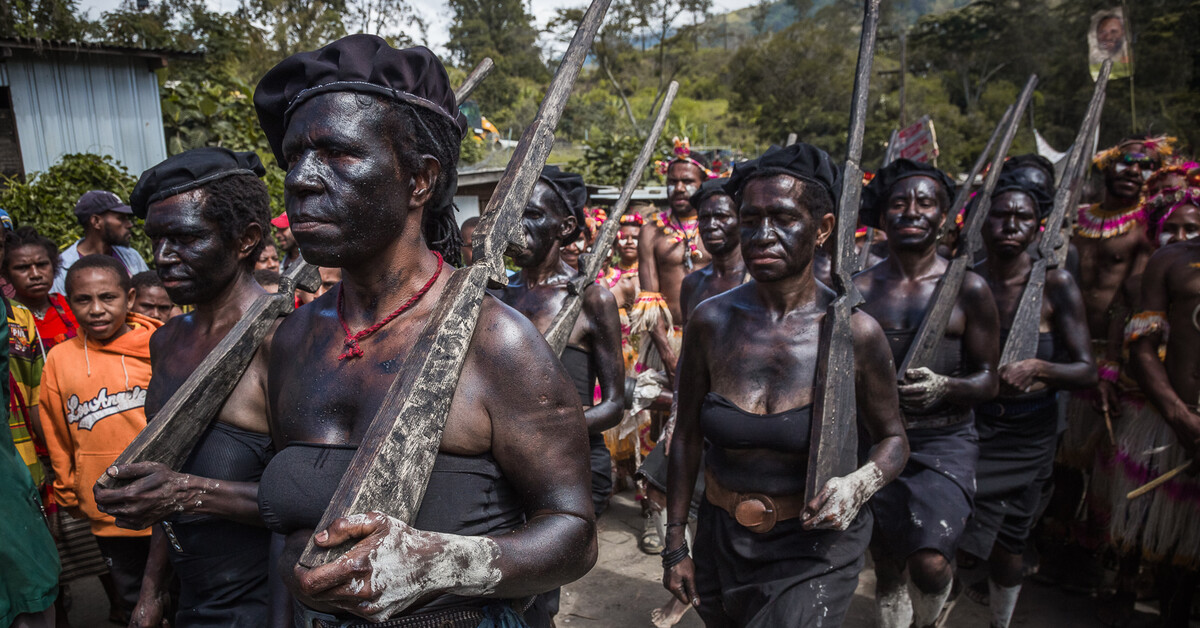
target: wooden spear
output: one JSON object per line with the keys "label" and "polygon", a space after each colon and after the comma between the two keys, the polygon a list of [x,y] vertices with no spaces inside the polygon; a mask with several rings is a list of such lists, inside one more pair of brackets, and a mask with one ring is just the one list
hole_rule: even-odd
{"label": "wooden spear", "polygon": [[[1011,145],[1023,113],[1031,99],[1037,82],[1037,76],[1032,74],[1020,95],[996,152],[993,156],[983,190],[979,193],[975,206],[967,215],[955,254],[932,294],[926,314],[907,353],[898,370],[898,378],[902,380],[909,370],[929,366],[936,350],[944,335],[975,250],[979,249],[980,233],[990,207],[990,198],[1002,169],[1002,163]],[[952,215],[948,215],[946,220],[953,220]]]}
{"label": "wooden spear", "polygon": [[568,295],[561,309],[545,333],[546,339],[556,355],[560,355],[565,347],[581,311],[583,294],[587,287],[595,282],[599,271],[609,254],[620,228],[619,220],[625,212],[632,197],[652,156],[666,122],[669,111],[678,89],[678,82],[672,81],[668,87],[657,116],[616,202],[612,207],[593,244],[592,251],[581,255],[579,274],[568,283]]}
{"label": "wooden spear", "polygon": [[[567,49],[534,121],[527,127],[472,238],[474,264],[453,273],[427,323],[408,354],[316,529],[325,529],[337,518],[376,509],[411,524],[419,511],[442,436],[448,412],[488,286],[504,286],[507,279],[502,255],[512,246],[524,244],[519,220],[553,145],[553,135],[573,85],[611,0],[593,0]],[[310,569],[328,563],[349,549],[349,544],[329,549],[316,547],[311,538],[299,562]]]}
{"label": "wooden spear", "polygon": [[[242,317],[168,400],[160,410],[117,458],[113,464],[118,465],[140,462],[160,462],[176,471],[181,467],[244,373],[262,341],[277,319],[290,313],[294,308],[296,287],[311,292],[320,288],[320,278],[316,267],[306,264],[301,258],[282,276],[278,293],[258,296]],[[115,488],[125,485],[129,481],[109,476],[107,471],[96,481],[102,488]]]}
{"label": "wooden spear", "polygon": [[456,103],[460,105],[464,103],[468,99],[475,89],[490,73],[494,68],[494,61],[489,57],[485,57],[471,72],[460,86],[455,92]]}
{"label": "wooden spear", "polygon": [[837,295],[827,308],[820,331],[814,407],[809,460],[806,478],[805,502],[812,500],[830,478],[845,476],[858,468],[858,443],[851,316],[854,308],[862,301],[851,276],[857,265],[854,236],[857,227],[862,183],[861,158],[869,89],[878,24],[880,0],[866,0],[849,124],[845,164],[842,175],[842,188],[837,209],[831,272],[833,287]]}
{"label": "wooden spear", "polygon": [[996,143],[1003,130],[1007,128],[1011,120],[1014,106],[1010,105],[1005,111],[981,153],[972,167],[964,184],[960,186],[951,204],[951,210],[938,233],[938,240],[941,241],[953,227],[958,214],[970,200],[970,192],[976,178],[992,156]]}
{"label": "wooden spear", "polygon": [[1059,266],[1056,251],[1059,247],[1063,222],[1068,212],[1074,210],[1082,184],[1079,177],[1081,161],[1087,161],[1085,145],[1098,124],[1105,97],[1105,90],[1112,64],[1111,60],[1106,60],[1100,71],[1085,117],[1067,158],[1063,175],[1055,193],[1053,210],[1046,220],[1039,247],[1039,258],[1033,262],[1029,278],[1022,291],[1010,330],[1001,355],[1000,366],[1036,357],[1046,274],[1047,269]]}

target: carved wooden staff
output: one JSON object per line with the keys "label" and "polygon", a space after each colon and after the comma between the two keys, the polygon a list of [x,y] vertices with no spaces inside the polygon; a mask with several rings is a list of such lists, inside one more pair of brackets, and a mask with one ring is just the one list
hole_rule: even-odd
{"label": "carved wooden staff", "polygon": [[669,85],[654,123],[626,181],[617,200],[608,213],[608,217],[600,229],[591,251],[580,256],[580,272],[568,284],[568,295],[561,309],[544,335],[556,355],[561,355],[568,341],[582,308],[583,294],[587,287],[595,282],[600,269],[609,254],[620,228],[619,221],[626,210],[647,166],[665,126],[670,108],[678,89],[678,82],[672,81]]}
{"label": "carved wooden staff", "polygon": [[[275,320],[290,313],[294,308],[295,288],[315,293],[320,286],[319,270],[301,258],[294,263],[282,277],[278,293],[260,296],[238,322],[172,396],[148,425],[117,458],[114,464],[125,464],[137,462],[160,462],[175,470],[179,469],[243,375],[251,360]],[[471,73],[456,92],[457,102],[463,102],[495,66],[490,58],[485,58]],[[116,488],[129,482],[111,477],[105,472],[96,483],[105,488]]]}
{"label": "carved wooden staff", "polygon": [[[930,300],[928,308],[911,346],[898,370],[898,378],[902,380],[909,370],[929,366],[937,347],[944,335],[975,250],[979,248],[981,230],[990,208],[990,198],[1002,169],[1002,164],[1018,128],[1023,112],[1030,101],[1037,82],[1037,75],[1031,75],[1012,111],[1012,115],[992,161],[983,189],[979,193],[975,206],[967,215],[955,254],[937,285]],[[947,220],[953,220],[952,215],[947,215]]]}
{"label": "carved wooden staff", "polygon": [[965,182],[959,189],[951,204],[951,211],[947,214],[947,219],[939,229],[938,240],[942,240],[954,226],[957,215],[966,205],[970,199],[970,192],[976,178],[991,157],[998,139],[1011,120],[1014,105],[1010,105],[1005,111],[980,155],[972,167]]}
{"label": "carved wooden staff", "polygon": [[[321,286],[317,268],[298,259],[281,278],[278,293],[258,296],[243,316],[198,366],[147,425],[115,460],[114,465],[138,462],[160,462],[175,470],[179,469],[241,378],[261,343],[277,319],[290,313],[294,308],[296,288],[314,292]],[[111,477],[105,472],[96,482],[103,488],[115,488],[127,484],[126,480]]]}
{"label": "carved wooden staff", "polygon": [[1087,161],[1085,145],[1098,124],[1105,97],[1105,89],[1111,68],[1111,59],[1101,68],[1087,112],[1067,158],[1062,179],[1057,187],[1052,212],[1046,219],[1039,248],[1039,258],[1033,262],[1029,278],[1023,289],[1008,337],[1004,345],[999,365],[1001,366],[1036,357],[1046,272],[1048,268],[1058,267],[1059,262],[1056,251],[1059,247],[1063,223],[1067,213],[1075,208],[1082,185],[1080,174],[1080,161]]}
{"label": "carved wooden staff", "polygon": [[[611,0],[593,0],[567,49],[534,121],[527,127],[476,230],[473,241],[473,265],[453,272],[434,310],[402,366],[316,529],[325,529],[337,518],[376,509],[411,524],[418,513],[441,440],[448,412],[488,286],[504,286],[507,279],[502,255],[512,246],[523,246],[520,218],[553,145],[553,135],[573,85]],[[317,548],[311,540],[298,562],[310,568],[329,563],[350,547]]]}
{"label": "carved wooden staff", "polygon": [[805,497],[806,502],[815,497],[829,479],[846,475],[858,468],[858,442],[851,318],[853,310],[863,300],[850,277],[858,263],[853,240],[858,221],[862,183],[861,158],[870,79],[876,40],[880,0],[866,0],[850,116],[845,164],[842,175],[842,188],[837,209],[831,275],[837,295],[827,308],[821,328],[819,341],[815,396]]}
{"label": "carved wooden staff", "polygon": [[485,57],[471,72],[460,86],[455,92],[456,103],[460,105],[464,103],[475,89],[490,73],[494,68],[494,61],[489,57]]}

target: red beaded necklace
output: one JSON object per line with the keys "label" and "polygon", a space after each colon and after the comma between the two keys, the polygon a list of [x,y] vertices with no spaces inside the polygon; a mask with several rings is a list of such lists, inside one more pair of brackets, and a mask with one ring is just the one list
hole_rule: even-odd
{"label": "red beaded necklace", "polygon": [[439,253],[433,252],[437,259],[437,269],[423,287],[398,308],[376,324],[356,333],[352,333],[343,316],[343,293],[342,284],[339,284],[339,290],[337,300],[337,312],[339,321],[345,332],[346,336],[344,342],[346,350],[336,358],[340,361],[350,358],[363,357],[363,352],[358,342],[376,332],[418,302],[433,285],[440,275],[443,265],[443,258]]}

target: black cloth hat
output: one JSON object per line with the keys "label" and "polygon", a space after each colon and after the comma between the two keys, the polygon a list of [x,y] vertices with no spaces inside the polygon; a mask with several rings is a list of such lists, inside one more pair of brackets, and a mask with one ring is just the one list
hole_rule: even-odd
{"label": "black cloth hat", "polygon": [[736,164],[724,190],[731,196],[736,196],[749,180],[760,177],[785,174],[819,186],[826,190],[836,206],[840,195],[841,173],[830,157],[825,151],[806,143],[797,143],[782,148],[773,145],[763,155],[756,159]]}
{"label": "black cloth hat", "polygon": [[145,171],[141,176],[131,196],[132,213],[143,219],[147,216],[149,205],[156,202],[202,186],[219,179],[235,175],[252,175],[258,177],[264,176],[266,171],[257,154],[251,151],[239,152],[217,147],[203,147],[189,150],[173,156]]}
{"label": "black cloth hat", "polygon": [[430,110],[448,119],[458,131],[461,139],[467,128],[466,119],[459,111],[446,71],[439,59],[428,49],[420,46],[402,49],[393,48],[381,38],[373,35],[357,34],[345,37],[314,51],[298,53],[287,58],[268,71],[259,82],[254,95],[254,102],[261,126],[281,167],[285,167],[281,144],[292,113],[297,106],[312,96],[333,91],[350,91],[387,97]]}
{"label": "black cloth hat", "polygon": [[572,214],[581,220],[584,218],[584,208],[587,202],[588,196],[587,188],[581,175],[564,171],[557,166],[548,165],[543,168],[538,178],[548,184]]}
{"label": "black cloth hat", "polygon": [[130,207],[123,202],[116,194],[110,191],[101,191],[93,190],[82,195],[74,207],[74,214],[79,218],[84,218],[110,211],[125,214],[133,213]]}
{"label": "black cloth hat", "polygon": [[548,185],[564,204],[565,208],[577,219],[578,230],[568,239],[573,240],[586,227],[586,216],[584,210],[588,197],[587,188],[581,175],[564,171],[557,166],[548,165],[543,167],[538,179]]}
{"label": "black cloth hat", "polygon": [[[892,188],[898,182],[909,177],[920,176],[932,178],[941,185],[949,198],[953,198],[957,187],[954,181],[944,172],[927,164],[901,158],[880,169],[863,191],[861,200],[860,223],[870,227],[879,227],[879,221]],[[950,207],[944,210],[950,212]]]}
{"label": "black cloth hat", "polygon": [[726,186],[729,180],[728,178],[721,178],[707,180],[703,182],[697,192],[690,197],[689,201],[692,207],[698,209],[704,200],[714,195],[719,194],[729,196],[729,194],[726,190]]}
{"label": "black cloth hat", "polygon": [[1053,199],[1039,186],[1031,184],[1024,179],[1016,177],[1010,172],[1006,172],[1002,170],[992,194],[993,199],[1003,192],[1012,191],[1024,192],[1034,200],[1039,220],[1048,217],[1053,207]]}
{"label": "black cloth hat", "polygon": [[1054,165],[1050,160],[1036,153],[1017,155],[1006,160],[1002,167],[1002,173],[1007,173],[1014,170],[1025,168],[1033,168],[1041,170],[1047,176],[1047,188],[1043,190],[1046,194],[1052,196],[1054,192],[1054,187],[1057,177]]}

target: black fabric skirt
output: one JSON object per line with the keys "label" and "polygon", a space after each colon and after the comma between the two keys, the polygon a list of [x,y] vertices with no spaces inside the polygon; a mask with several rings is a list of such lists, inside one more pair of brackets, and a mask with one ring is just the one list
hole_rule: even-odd
{"label": "black fabric skirt", "polygon": [[918,550],[933,549],[952,561],[972,510],[976,486],[975,471],[979,454],[978,439],[973,420],[946,427],[908,430],[910,457],[899,477],[876,493],[870,501],[875,521],[873,549],[888,558],[902,561]]}
{"label": "black fabric skirt", "polygon": [[707,627],[741,626],[762,628],[840,626],[855,590],[870,538],[871,514],[865,507],[846,531],[804,530],[799,519],[783,521],[764,534],[755,533],[738,524],[727,512],[705,500],[700,505],[696,539],[694,543],[697,593],[701,603],[698,611]]}
{"label": "black fabric skirt", "polygon": [[960,549],[984,560],[990,555],[994,544],[1013,554],[1022,553],[1034,523],[1043,488],[1051,475],[1057,442],[1058,403],[1052,394],[1041,403],[1003,404],[987,404],[985,410],[993,407],[1018,410],[998,416],[989,416],[982,411],[977,416],[980,456],[976,472],[978,488],[975,498],[975,511],[961,542]]}

